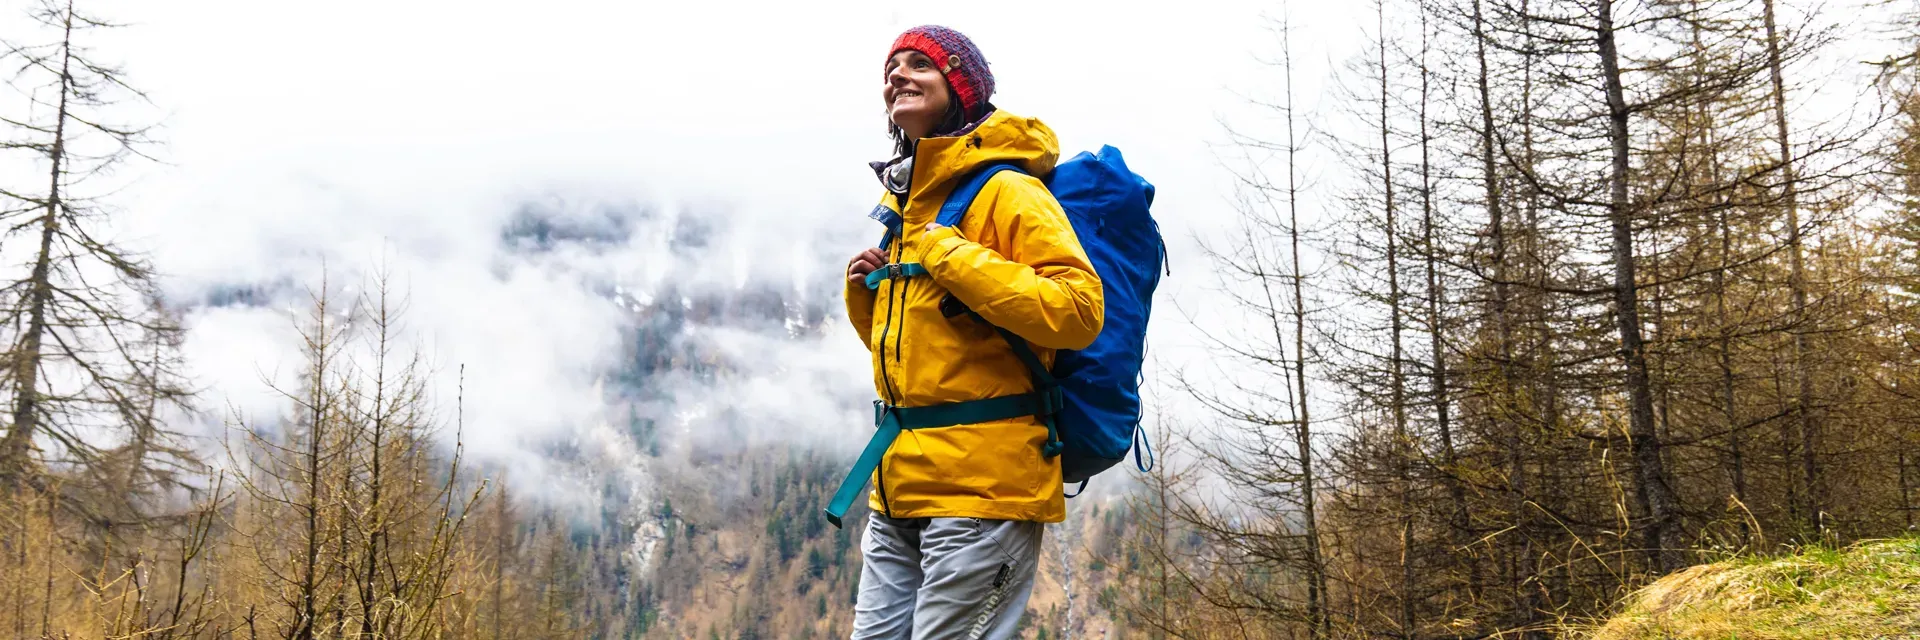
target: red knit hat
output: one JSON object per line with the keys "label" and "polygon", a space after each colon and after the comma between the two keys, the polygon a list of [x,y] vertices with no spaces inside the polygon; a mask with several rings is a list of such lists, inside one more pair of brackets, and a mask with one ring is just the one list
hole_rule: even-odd
{"label": "red knit hat", "polygon": [[971,40],[961,33],[942,26],[926,25],[910,29],[897,38],[888,54],[888,58],[904,50],[914,50],[929,56],[939,65],[954,95],[962,107],[967,120],[972,121],[984,115],[988,102],[994,91],[994,79],[986,60]]}

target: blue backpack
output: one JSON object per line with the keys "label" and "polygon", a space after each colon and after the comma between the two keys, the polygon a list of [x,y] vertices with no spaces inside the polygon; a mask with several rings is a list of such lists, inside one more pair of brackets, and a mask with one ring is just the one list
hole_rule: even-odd
{"label": "blue backpack", "polygon": [[[1107,145],[1097,155],[1084,152],[1055,168],[1042,182],[1060,203],[1103,285],[1104,322],[1102,331],[1086,349],[1057,351],[1052,369],[1043,366],[1025,341],[1004,329],[998,329],[1034,377],[1034,393],[925,407],[891,407],[876,401],[876,433],[827,506],[827,519],[837,526],[900,431],[983,422],[1030,415],[1040,415],[1051,433],[1044,454],[1061,456],[1063,482],[1081,484],[1124,459],[1130,448],[1140,471],[1151,470],[1152,450],[1140,426],[1142,415],[1139,390],[1152,297],[1167,261],[1164,241],[1149,211],[1155,187],[1127,168],[1119,150]],[[935,221],[944,226],[957,226],[979,192],[999,171],[1025,172],[1010,164],[990,164],[975,171],[946,199]],[[873,288],[886,278],[925,275],[919,264],[900,264],[876,270],[867,279]],[[879,246],[884,249],[891,243],[900,222],[894,218]]]}

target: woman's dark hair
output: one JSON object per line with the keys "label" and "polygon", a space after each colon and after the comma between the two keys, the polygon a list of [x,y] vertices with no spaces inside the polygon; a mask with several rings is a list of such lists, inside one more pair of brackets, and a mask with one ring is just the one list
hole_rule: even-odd
{"label": "woman's dark hair", "polygon": [[[951,86],[949,86],[949,104],[941,123],[928,135],[933,136],[949,134],[959,131],[969,124],[959,99],[953,96]],[[914,148],[915,140],[910,140],[902,129],[892,122],[889,117],[888,122],[889,134],[895,142],[895,157],[903,157],[909,155]]]}

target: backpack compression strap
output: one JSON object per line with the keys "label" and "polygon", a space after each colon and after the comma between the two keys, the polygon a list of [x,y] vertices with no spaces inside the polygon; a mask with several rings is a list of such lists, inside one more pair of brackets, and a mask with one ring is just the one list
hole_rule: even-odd
{"label": "backpack compression strap", "polygon": [[[1006,329],[995,326],[995,330],[1002,336],[1015,354],[1028,367],[1032,380],[1034,389],[1057,394],[1064,398],[1057,380],[1028,345],[1026,341]],[[1054,411],[1040,416],[1048,431],[1048,439],[1042,449],[1043,455],[1047,458],[1055,457],[1063,451],[1064,445],[1059,438],[1055,417],[1059,408],[1065,408],[1063,404]],[[973,317],[977,320],[987,323],[974,312]]]}

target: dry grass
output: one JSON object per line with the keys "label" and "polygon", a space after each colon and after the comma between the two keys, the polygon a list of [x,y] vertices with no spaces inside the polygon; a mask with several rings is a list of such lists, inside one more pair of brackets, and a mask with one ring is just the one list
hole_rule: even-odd
{"label": "dry grass", "polygon": [[1863,542],[1844,549],[1813,548],[1783,557],[1740,559],[1693,567],[1653,583],[1631,596],[1624,610],[1592,633],[1589,640],[1635,640],[1920,639],[1920,537]]}

